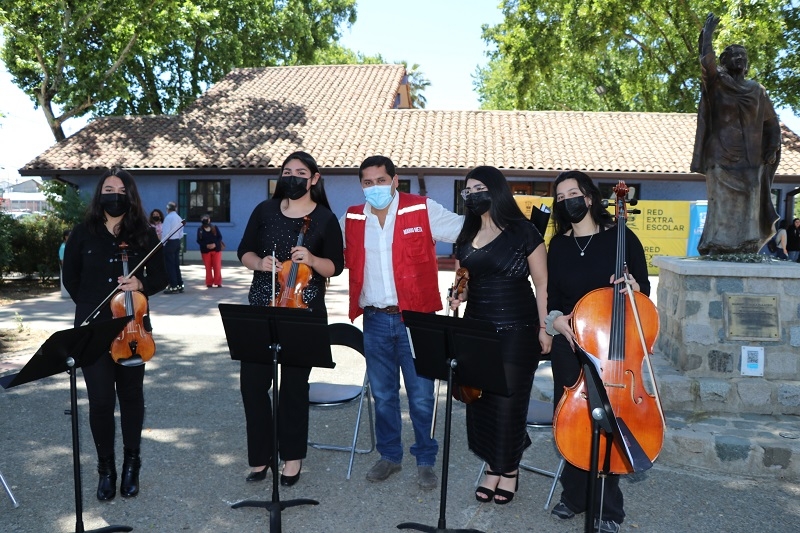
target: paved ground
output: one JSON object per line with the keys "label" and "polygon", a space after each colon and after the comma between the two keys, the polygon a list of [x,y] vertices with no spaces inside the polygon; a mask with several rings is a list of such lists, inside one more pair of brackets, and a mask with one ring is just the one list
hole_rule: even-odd
{"label": "paved ground", "polygon": [[[120,523],[147,532],[269,532],[268,513],[258,508],[230,509],[231,504],[246,499],[270,500],[271,482],[245,484],[247,471],[243,412],[238,387],[238,364],[231,362],[216,305],[221,302],[245,304],[250,275],[240,267],[226,265],[222,289],[205,289],[200,265],[184,266],[187,288],[185,294],[155,296],[151,302],[158,352],[148,366],[146,381],[147,410],[143,444],[142,493],[134,499],[100,503],[94,497],[96,478],[84,389],[79,379],[81,450],[85,528],[90,529]],[[800,483],[777,476],[752,476],[715,469],[702,462],[702,454],[691,460],[682,460],[681,451],[665,452],[650,471],[623,480],[627,514],[624,531],[660,532],[794,532],[800,519]],[[0,392],[0,468],[20,504],[16,510],[0,488],[0,533],[70,532],[76,530],[70,424],[63,411],[69,406],[69,376],[63,374]],[[416,487],[416,471],[412,456],[405,456],[403,470],[382,484],[369,484],[363,477],[378,455],[357,456],[351,481],[345,479],[348,454],[310,449],[298,485],[280,490],[281,499],[312,498],[320,505],[288,508],[281,513],[284,532],[395,532],[397,524],[412,521],[436,527],[439,516],[439,491],[423,492]],[[451,528],[472,528],[487,532],[583,532],[582,518],[565,522],[555,520],[543,509],[551,479],[523,471],[518,495],[510,505],[478,504],[471,490],[481,464],[466,448],[463,405],[455,404],[445,524]],[[73,308],[71,302],[56,295],[0,308],[0,327],[16,327],[15,312],[20,314],[26,327],[55,331],[71,327]],[[311,411],[311,435],[313,439],[348,442],[356,409],[351,407]],[[337,369],[324,376],[316,369],[311,378],[359,382],[364,371],[360,358],[336,350]],[[550,469],[558,462],[549,433],[533,434],[534,444],[526,453],[525,462]],[[328,302],[331,322],[346,322],[346,280],[345,276],[332,282]],[[32,354],[3,354],[0,358],[0,374],[17,370]],[[544,393],[548,387],[548,368],[542,366],[535,382]],[[442,441],[444,402],[440,402],[437,438]],[[669,433],[700,431],[687,422],[683,429],[670,429]],[[410,424],[405,425],[404,443],[412,442]],[[443,272],[442,285],[449,283],[451,275]],[[368,433],[364,430],[360,442],[365,446]]]}

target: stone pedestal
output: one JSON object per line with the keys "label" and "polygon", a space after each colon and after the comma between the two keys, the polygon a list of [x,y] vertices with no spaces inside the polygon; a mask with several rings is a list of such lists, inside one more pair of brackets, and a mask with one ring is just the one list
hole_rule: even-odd
{"label": "stone pedestal", "polygon": [[[669,361],[676,372],[668,372],[659,382],[664,409],[725,413],[752,413],[778,415],[800,414],[800,264],[787,262],[757,263],[741,263],[710,261],[694,258],[655,257],[652,262],[660,268],[657,303],[660,319],[660,329],[655,351]],[[742,346],[764,349],[763,377],[741,375]]]}

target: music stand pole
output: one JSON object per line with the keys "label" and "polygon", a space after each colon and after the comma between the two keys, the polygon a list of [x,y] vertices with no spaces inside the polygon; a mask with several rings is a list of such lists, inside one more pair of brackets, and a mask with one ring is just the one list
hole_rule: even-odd
{"label": "music stand pole", "polygon": [[482,356],[486,353],[494,353],[498,350],[499,339],[494,326],[487,322],[422,313],[403,311],[403,320],[410,333],[417,374],[431,378],[443,379],[442,370],[446,371],[447,387],[440,500],[438,523],[436,527],[410,522],[399,523],[397,529],[411,529],[433,533],[483,533],[476,529],[449,529],[446,525],[446,507],[449,465],[452,411],[452,390],[455,372],[459,369],[459,383],[502,394],[509,394],[502,366]]}
{"label": "music stand pole", "polygon": [[272,400],[273,450],[271,465],[273,482],[272,483],[272,494],[271,501],[265,501],[247,500],[235,503],[231,507],[235,509],[246,507],[262,507],[268,510],[270,514],[270,533],[281,533],[281,511],[285,508],[302,505],[318,505],[318,501],[310,499],[297,499],[280,502],[279,491],[279,480],[278,469],[279,465],[278,452],[278,403],[279,399],[278,364],[278,355],[281,349],[280,343],[272,343],[269,348],[273,354],[273,396]]}
{"label": "music stand pole", "polygon": [[84,529],[82,517],[82,496],[76,372],[77,368],[90,365],[100,357],[107,354],[112,341],[132,318],[128,316],[82,326],[73,329],[56,332],[44,343],[19,373],[0,378],[0,384],[4,389],[45,378],[66,371],[70,377],[70,408],[73,452],[73,464],[76,522],[76,533],[130,532],[134,529],[130,526],[114,525],[88,531]]}
{"label": "music stand pole", "polygon": [[[280,502],[278,469],[279,463],[278,413],[280,390],[280,384],[278,380],[278,364],[285,364],[304,367],[334,367],[330,347],[330,335],[328,331],[327,315],[323,310],[300,309],[227,304],[218,304],[231,356],[234,360],[273,365],[272,409],[273,451],[271,462],[273,483],[271,501],[247,500],[233,504],[231,508],[252,507],[266,508],[270,514],[270,532],[281,533],[281,511],[285,508],[302,505],[318,505],[318,501],[310,499],[297,499]],[[268,347],[271,358],[266,357],[264,346]]]}

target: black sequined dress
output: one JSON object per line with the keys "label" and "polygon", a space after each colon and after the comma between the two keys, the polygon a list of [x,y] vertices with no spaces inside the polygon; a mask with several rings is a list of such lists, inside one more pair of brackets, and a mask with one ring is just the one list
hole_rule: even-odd
{"label": "black sequined dress", "polygon": [[541,348],[538,341],[539,321],[535,297],[532,289],[527,257],[544,241],[538,231],[529,222],[521,222],[508,227],[493,241],[478,249],[468,245],[461,247],[457,253],[460,265],[469,271],[468,294],[465,317],[492,322],[501,334],[501,353],[486,354],[487,357],[495,357],[504,364],[506,378],[513,395],[505,397],[485,392],[481,398],[467,406],[467,432],[469,448],[495,471],[510,472],[517,468],[523,452],[531,443],[526,430],[527,411],[534,373],[541,354]]}

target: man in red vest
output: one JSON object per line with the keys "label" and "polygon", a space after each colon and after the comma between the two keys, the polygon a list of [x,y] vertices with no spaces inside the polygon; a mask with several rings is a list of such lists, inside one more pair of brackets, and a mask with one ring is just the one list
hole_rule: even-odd
{"label": "man in red vest", "polygon": [[363,313],[364,345],[368,377],[375,402],[377,447],[381,457],[365,477],[372,482],[382,481],[401,469],[403,451],[399,390],[400,370],[403,374],[415,440],[409,451],[417,459],[419,488],[434,489],[439,483],[433,469],[438,451],[438,442],[430,437],[433,407],[433,381],[416,374],[407,334],[400,313],[404,310],[433,313],[443,308],[438,285],[438,270],[435,241],[455,242],[464,220],[431,199],[397,191],[398,179],[393,162],[385,156],[372,156],[363,161],[359,170],[359,178],[367,203],[350,207],[341,221],[345,244],[345,264],[349,270],[350,298],[349,316],[352,321]]}

